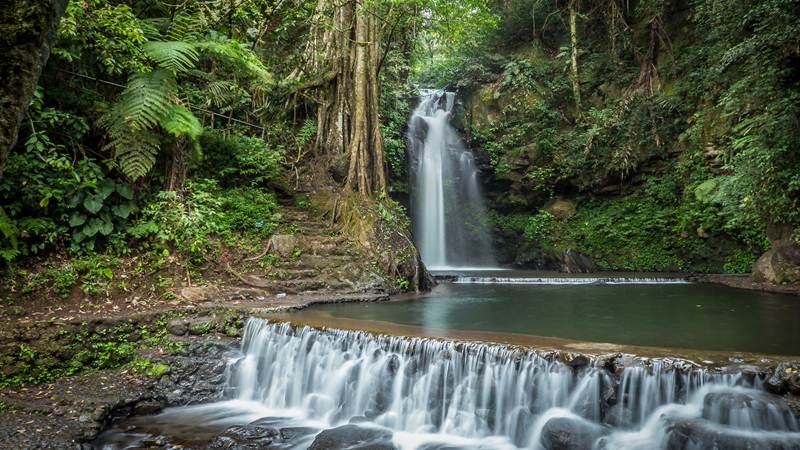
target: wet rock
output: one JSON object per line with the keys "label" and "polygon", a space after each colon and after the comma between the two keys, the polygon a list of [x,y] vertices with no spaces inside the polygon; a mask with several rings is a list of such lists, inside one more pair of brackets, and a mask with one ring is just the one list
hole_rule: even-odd
{"label": "wet rock", "polygon": [[785,394],[788,390],[790,378],[796,374],[797,370],[792,364],[780,363],[768,377],[764,382],[764,386],[766,390],[774,394],[781,395]]}
{"label": "wet rock", "polygon": [[331,429],[324,430],[317,435],[308,450],[333,450],[348,449],[371,450],[395,450],[396,448],[391,442],[393,434],[388,429],[373,427],[363,427],[350,424]]}
{"label": "wet rock", "polygon": [[736,428],[721,427],[704,420],[689,420],[676,421],[668,427],[668,435],[665,450],[708,449],[745,450],[761,449],[766,450],[800,450],[800,440],[795,436],[779,433],[762,433],[742,431]]}
{"label": "wet rock", "polygon": [[590,256],[572,248],[564,249],[556,255],[561,265],[561,271],[572,274],[573,273],[590,273],[596,271],[596,267]]}
{"label": "wet rock", "polygon": [[568,353],[563,356],[564,363],[571,367],[576,369],[588,366],[591,362],[591,359],[587,356],[583,354],[577,353]]}
{"label": "wet rock", "polygon": [[773,430],[800,429],[800,425],[788,405],[783,398],[762,392],[754,391],[739,391],[728,390],[719,392],[712,392],[704,396],[702,417],[713,422],[736,428],[753,428],[761,430]]}
{"label": "wet rock", "polygon": [[236,426],[228,428],[224,433],[216,438],[209,446],[209,448],[216,449],[261,449],[266,448],[273,444],[280,436],[279,431],[272,427],[261,425],[256,423],[243,426]]}
{"label": "wet rock", "polygon": [[283,441],[292,441],[300,437],[311,435],[317,433],[319,429],[311,427],[284,427],[279,430],[280,436]]}
{"label": "wet rock", "polygon": [[592,448],[595,441],[608,433],[608,429],[578,417],[557,417],[551,419],[546,422],[541,432],[540,443],[546,450],[582,450]]}
{"label": "wet rock", "polygon": [[157,401],[153,400],[147,401],[141,401],[137,403],[132,412],[136,415],[148,415],[153,414],[159,412],[162,408],[161,403]]}
{"label": "wet rock", "polygon": [[270,240],[271,248],[282,257],[291,257],[297,244],[297,238],[293,235],[283,234],[285,235],[273,235]]}

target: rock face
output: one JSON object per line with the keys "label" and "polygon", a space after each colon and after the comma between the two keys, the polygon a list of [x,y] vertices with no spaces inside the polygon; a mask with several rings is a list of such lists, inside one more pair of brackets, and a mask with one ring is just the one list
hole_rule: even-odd
{"label": "rock face", "polygon": [[781,239],[773,242],[772,248],[765,253],[758,259],[753,268],[753,279],[757,282],[764,282],[778,284],[796,284],[800,283],[800,246],[789,239]]}
{"label": "rock face", "polygon": [[28,108],[41,72],[49,56],[51,47],[58,25],[67,5],[68,0],[32,0],[24,2],[6,2],[4,7],[0,9],[0,26],[4,31],[0,37],[0,48],[5,58],[0,66],[0,103],[0,177],[1,179],[8,154],[17,141],[18,130]]}
{"label": "rock face", "polygon": [[348,449],[371,450],[395,450],[396,448],[391,441],[393,435],[392,432],[386,429],[369,427],[361,427],[353,424],[349,424],[335,428],[322,431],[318,434],[309,448],[309,450],[339,450]]}
{"label": "rock face", "polygon": [[572,274],[575,273],[590,273],[596,271],[596,266],[589,256],[573,248],[569,248],[563,250],[556,255],[561,265],[560,270],[563,272]]}

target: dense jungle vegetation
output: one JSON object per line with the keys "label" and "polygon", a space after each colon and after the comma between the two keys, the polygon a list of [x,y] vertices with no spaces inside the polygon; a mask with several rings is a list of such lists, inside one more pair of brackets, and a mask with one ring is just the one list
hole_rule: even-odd
{"label": "dense jungle vegetation", "polygon": [[[47,288],[65,295],[77,284],[86,293],[100,292],[111,283],[123,259],[140,258],[127,266],[144,273],[175,260],[196,274],[228,247],[251,248],[274,231],[285,207],[306,207],[307,199],[297,188],[302,170],[310,165],[326,165],[343,191],[360,193],[357,201],[401,211],[390,197],[403,201],[408,191],[404,132],[418,86],[455,88],[464,102],[458,125],[483,164],[500,247],[521,234],[527,243],[504,260],[529,263],[535,254],[571,247],[593,256],[599,269],[745,272],[769,245],[768,230],[800,240],[800,0],[647,0],[633,1],[473,0],[345,1],[228,0],[144,1],[70,0],[60,21],[49,58],[0,173],[0,256],[5,266],[4,284],[14,291]],[[22,38],[36,1],[23,0],[10,12],[21,31],[8,26],[6,35]],[[553,209],[553,198],[568,206]],[[36,277],[26,269],[39,265]]]}

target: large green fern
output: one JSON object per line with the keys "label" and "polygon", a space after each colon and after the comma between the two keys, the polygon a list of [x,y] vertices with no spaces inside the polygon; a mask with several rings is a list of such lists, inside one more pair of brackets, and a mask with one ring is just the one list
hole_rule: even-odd
{"label": "large green fern", "polygon": [[100,120],[99,124],[107,130],[109,140],[105,148],[112,151],[119,168],[125,175],[134,180],[146,175],[154,165],[160,148],[160,139],[155,131],[158,126],[175,136],[186,134],[195,140],[203,130],[196,117],[184,107],[176,104],[177,83],[174,74],[169,70],[158,68],[148,73],[139,73],[132,76],[117,102]]}
{"label": "large green fern", "polygon": [[[203,14],[183,12],[170,19],[148,19],[143,26],[148,40],[143,46],[144,53],[157,65],[151,72],[133,74],[116,103],[100,120],[100,125],[106,129],[109,140],[105,148],[111,150],[120,170],[131,179],[135,180],[147,174],[154,165],[160,148],[161,139],[158,130],[162,130],[176,138],[185,136],[196,142],[203,129],[197,117],[178,101],[178,85],[176,76],[192,71],[198,61],[200,51],[204,51],[224,61],[248,75],[252,88],[262,91],[274,81],[270,73],[252,50],[235,41],[218,34],[209,33],[205,40],[200,40],[203,30],[207,28]],[[219,107],[242,92],[237,83],[220,82],[209,82],[209,100]]]}
{"label": "large green fern", "polygon": [[143,49],[149,58],[156,62],[159,67],[169,70],[175,73],[181,73],[186,72],[195,66],[199,56],[195,47],[195,44],[181,41],[150,41],[143,44]]}

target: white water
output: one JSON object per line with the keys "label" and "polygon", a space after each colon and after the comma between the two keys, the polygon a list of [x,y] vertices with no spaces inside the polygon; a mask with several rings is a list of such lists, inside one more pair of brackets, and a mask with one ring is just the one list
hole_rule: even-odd
{"label": "white water", "polygon": [[455,93],[439,91],[422,91],[420,101],[409,122],[409,148],[412,162],[410,171],[413,188],[414,235],[424,263],[430,270],[452,270],[466,266],[488,268],[496,265],[491,247],[485,206],[472,153],[466,149],[457,132],[449,123],[455,103]]}
{"label": "white water", "polygon": [[[233,409],[244,404],[247,411],[238,413],[251,419],[258,411],[325,428],[348,423],[353,417],[361,417],[371,425],[393,430],[392,443],[402,449],[437,448],[435,444],[448,444],[448,448],[539,449],[557,434],[552,431],[559,422],[567,424],[572,448],[617,449],[702,448],[800,448],[800,425],[781,399],[762,392],[759,379],[747,381],[739,375],[710,372],[681,361],[649,361],[632,358],[617,376],[604,368],[599,360],[577,370],[566,365],[550,354],[517,351],[503,346],[372,335],[361,332],[299,328],[252,319],[247,324],[242,347],[243,357],[231,366],[228,385],[235,400],[211,408]],[[689,438],[677,431],[688,425]]]}
{"label": "white water", "polygon": [[627,277],[606,277],[602,278],[592,277],[483,277],[459,276],[451,281],[458,284],[502,284],[525,285],[584,285],[601,284],[616,285],[689,284],[690,282],[684,279],[679,278]]}

